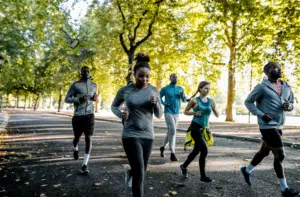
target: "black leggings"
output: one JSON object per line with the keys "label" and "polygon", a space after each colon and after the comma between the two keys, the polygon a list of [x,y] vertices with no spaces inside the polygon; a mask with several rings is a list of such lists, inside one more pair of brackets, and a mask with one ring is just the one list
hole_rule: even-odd
{"label": "black leggings", "polygon": [[132,184],[132,188],[133,196],[136,197],[143,197],[144,195],[144,181],[145,173],[152,149],[153,141],[152,139],[132,138],[123,138],[122,141],[124,149],[131,167],[131,173],[133,180]]}
{"label": "black leggings", "polygon": [[195,142],[194,148],[192,152],[189,155],[186,161],[184,162],[183,167],[187,168],[190,163],[194,160],[197,155],[201,152],[199,159],[199,161],[200,173],[202,177],[206,177],[205,171],[206,159],[208,152],[207,146],[203,135],[203,130],[201,130],[202,126],[197,123],[193,121],[192,120],[191,127],[191,135]]}

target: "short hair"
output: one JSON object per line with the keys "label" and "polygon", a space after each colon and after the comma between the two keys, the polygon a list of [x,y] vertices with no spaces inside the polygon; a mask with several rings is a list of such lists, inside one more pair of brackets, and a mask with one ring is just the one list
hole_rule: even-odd
{"label": "short hair", "polygon": [[83,66],[80,71],[82,72],[82,70],[86,68],[90,70],[91,69],[87,66]]}
{"label": "short hair", "polygon": [[170,73],[170,78],[174,75],[178,76],[177,75],[176,73],[172,73],[171,75]]}
{"label": "short hair", "polygon": [[270,68],[275,66],[279,66],[280,68],[280,65],[278,63],[274,62],[269,62],[264,66],[263,71],[266,75],[267,74]]}

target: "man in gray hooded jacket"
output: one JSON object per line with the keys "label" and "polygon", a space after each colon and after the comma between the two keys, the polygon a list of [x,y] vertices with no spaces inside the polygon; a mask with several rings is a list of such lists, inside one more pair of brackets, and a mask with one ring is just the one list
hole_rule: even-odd
{"label": "man in gray hooded jacket", "polygon": [[74,151],[73,155],[75,160],[79,160],[79,156],[78,143],[80,138],[83,132],[85,135],[85,143],[86,141],[84,159],[81,170],[82,170],[82,173],[89,173],[87,166],[92,146],[92,137],[94,130],[94,106],[93,102],[97,100],[97,85],[90,80],[90,72],[89,67],[85,66],[81,68],[81,79],[73,83],[70,88],[65,98],[65,103],[73,103],[75,108],[74,115],[72,119],[72,123],[74,134],[74,138],[73,143],[74,147]]}
{"label": "man in gray hooded jacket", "polygon": [[251,175],[252,170],[267,156],[272,152],[274,156],[274,168],[279,181],[283,197],[291,197],[298,196],[300,193],[288,187],[284,173],[284,169],[282,163],[285,156],[284,151],[283,144],[281,139],[282,131],[286,116],[286,112],[293,110],[294,97],[290,85],[286,82],[278,79],[282,76],[280,67],[278,63],[270,62],[264,66],[264,73],[267,75],[268,79],[257,85],[251,93],[250,93],[245,101],[245,105],[251,113],[257,116],[259,126],[263,141],[261,148],[256,154],[249,165],[240,169],[246,181],[250,186],[252,184]]}

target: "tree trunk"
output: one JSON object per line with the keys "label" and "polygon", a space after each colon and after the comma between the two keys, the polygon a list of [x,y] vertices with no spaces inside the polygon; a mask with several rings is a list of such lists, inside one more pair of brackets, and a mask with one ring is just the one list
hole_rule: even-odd
{"label": "tree trunk", "polygon": [[58,111],[59,113],[61,109],[62,95],[62,90],[61,88],[60,88],[59,92],[60,90],[59,95],[58,107]]}
{"label": "tree trunk", "polygon": [[6,108],[9,104],[9,93],[7,93],[6,96]]}
{"label": "tree trunk", "polygon": [[27,94],[25,94],[25,98],[24,101],[25,99],[24,104],[24,110],[26,110],[27,98]]}
{"label": "tree trunk", "polygon": [[234,121],[233,118],[233,106],[235,99],[235,74],[234,61],[232,55],[233,51],[231,51],[230,55],[230,59],[228,71],[228,86],[227,99],[226,116],[226,121]]}
{"label": "tree trunk", "polygon": [[[228,87],[227,98],[226,117],[226,121],[234,121],[233,113],[233,109],[235,101],[235,85],[236,83],[235,78],[236,68],[235,70],[236,58],[236,46],[237,26],[237,16],[233,19],[232,23],[231,32],[232,32],[230,38],[228,38],[229,40],[230,46],[229,44],[230,53],[230,57],[228,69]],[[225,30],[228,36],[229,37],[228,29]]]}
{"label": "tree trunk", "polygon": [[30,108],[31,110],[32,106],[32,97],[29,97],[28,108]]}
{"label": "tree trunk", "polygon": [[19,94],[17,94],[17,96],[16,107],[18,110],[19,106],[19,102],[20,98],[19,100]]}
{"label": "tree trunk", "polygon": [[128,61],[129,65],[128,74],[126,78],[127,85],[128,84],[133,83],[134,81],[134,80],[133,77],[134,79],[133,73],[134,75],[133,71],[134,73],[133,69],[134,65],[133,67],[134,54],[135,52],[136,51],[132,50],[127,53],[128,57]]}
{"label": "tree trunk", "polygon": [[100,110],[100,105],[102,98],[102,93],[100,88],[99,87],[98,85],[98,90],[97,94],[98,98],[95,104],[96,106],[95,111],[97,114]]}
{"label": "tree trunk", "polygon": [[36,98],[34,102],[34,110],[35,112],[37,108],[38,109],[39,100],[40,96],[38,93],[36,96]]}
{"label": "tree trunk", "polygon": [[158,75],[156,83],[156,87],[159,91],[162,87],[163,83],[163,75],[162,66],[159,66],[158,69],[157,77]]}
{"label": "tree trunk", "polygon": [[51,110],[52,109],[52,105],[53,97],[51,94],[50,99],[48,109]]}

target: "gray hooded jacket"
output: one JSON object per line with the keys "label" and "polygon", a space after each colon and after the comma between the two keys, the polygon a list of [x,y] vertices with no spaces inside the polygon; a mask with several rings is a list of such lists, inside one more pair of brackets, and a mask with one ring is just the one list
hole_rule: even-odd
{"label": "gray hooded jacket", "polygon": [[[81,116],[90,114],[94,114],[94,108],[93,99],[92,101],[93,96],[97,95],[97,85],[90,80],[82,80],[81,78],[81,80],[74,82],[69,89],[67,94],[65,98],[65,102],[68,103],[73,103],[75,108],[74,112],[74,116]],[[83,96],[87,95],[89,100],[80,102],[79,98],[83,97]]]}
{"label": "gray hooded jacket", "polygon": [[[290,103],[292,107],[291,107],[289,111],[292,111],[293,109],[294,98],[292,90],[289,84],[283,81],[282,82],[282,91],[281,96],[279,96],[269,80],[264,80],[262,83],[257,85],[251,93],[250,93],[245,101],[246,106],[251,113],[257,116],[260,129],[272,129],[270,128],[282,129],[285,122],[286,113],[283,109],[283,103],[286,102]],[[275,118],[267,123],[262,120],[262,116],[267,113],[270,114]],[[256,101],[256,105],[254,104]]]}

